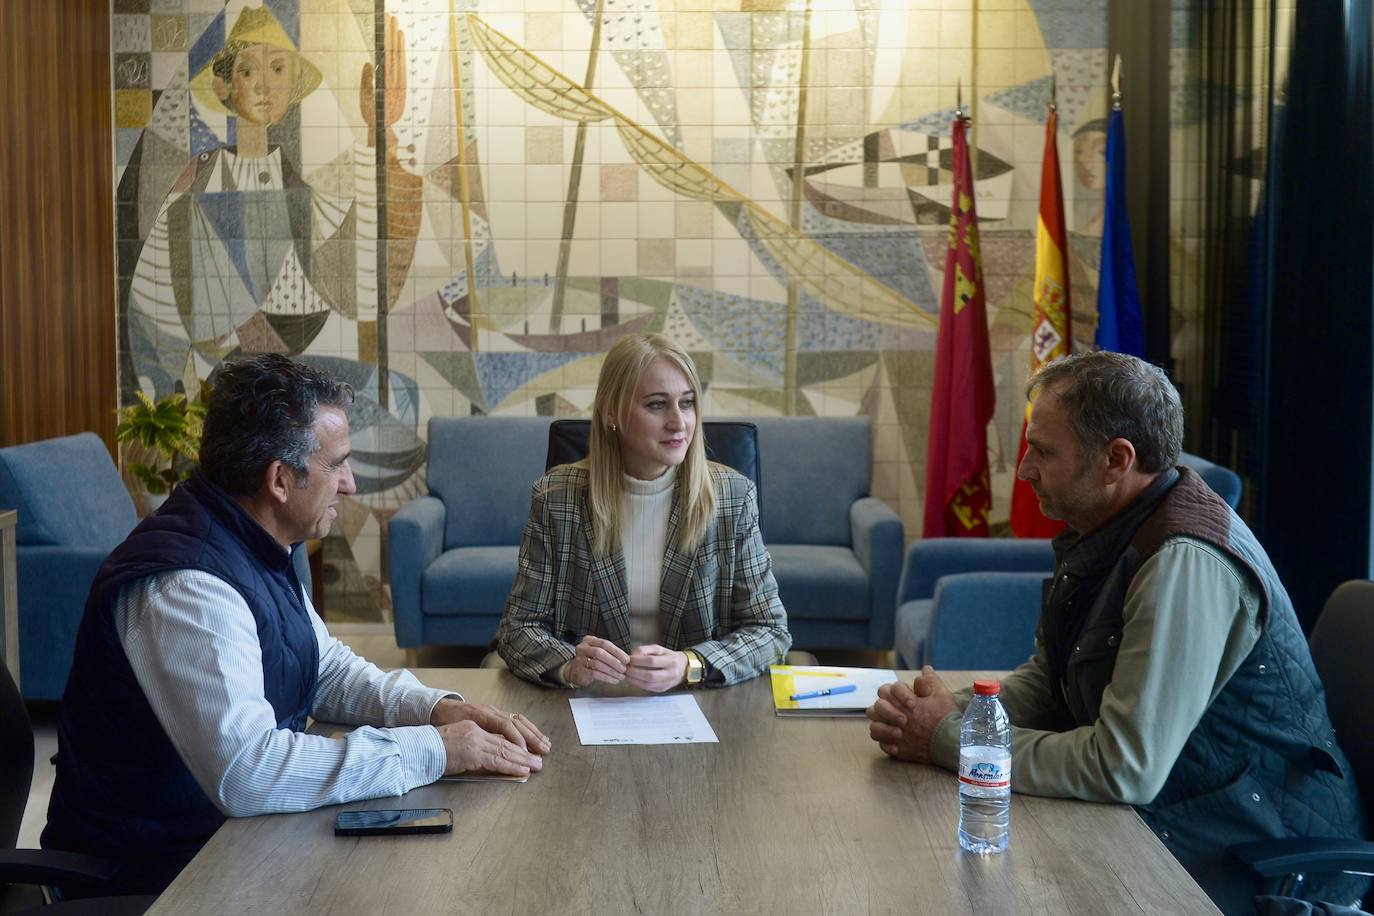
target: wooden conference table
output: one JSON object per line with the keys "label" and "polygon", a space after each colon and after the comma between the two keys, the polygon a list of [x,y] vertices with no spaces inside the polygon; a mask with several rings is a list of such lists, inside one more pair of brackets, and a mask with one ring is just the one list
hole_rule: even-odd
{"label": "wooden conference table", "polygon": [[[1005,855],[983,858],[961,852],[957,842],[957,783],[946,771],[887,760],[868,737],[866,719],[779,719],[773,712],[767,677],[729,688],[695,693],[721,743],[666,746],[581,747],[567,701],[570,696],[605,695],[605,690],[563,691],[534,687],[503,670],[421,669],[422,682],[529,715],[553,741],[544,769],[524,783],[441,783],[350,807],[451,807],[456,825],[452,835],[337,839],[331,831],[337,806],[299,814],[230,819],[150,910],[151,914],[307,913],[333,914],[542,913],[1082,913],[1217,913],[1205,894],[1129,807],[1013,796],[1011,847]],[[973,673],[946,673],[950,686],[967,686]]]}

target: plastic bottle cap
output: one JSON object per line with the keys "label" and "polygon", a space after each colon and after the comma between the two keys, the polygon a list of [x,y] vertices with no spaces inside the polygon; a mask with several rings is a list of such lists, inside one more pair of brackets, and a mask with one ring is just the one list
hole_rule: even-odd
{"label": "plastic bottle cap", "polygon": [[989,696],[996,696],[1000,694],[1000,682],[997,680],[990,679],[988,680],[975,680],[973,685],[974,693],[978,695]]}

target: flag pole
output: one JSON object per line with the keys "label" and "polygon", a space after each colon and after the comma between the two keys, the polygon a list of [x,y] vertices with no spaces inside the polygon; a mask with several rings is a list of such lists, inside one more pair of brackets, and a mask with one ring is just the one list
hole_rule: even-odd
{"label": "flag pole", "polygon": [[1112,91],[1111,102],[1112,110],[1117,111],[1121,111],[1122,95],[1120,88],[1121,56],[1118,52],[1115,58],[1111,80]]}

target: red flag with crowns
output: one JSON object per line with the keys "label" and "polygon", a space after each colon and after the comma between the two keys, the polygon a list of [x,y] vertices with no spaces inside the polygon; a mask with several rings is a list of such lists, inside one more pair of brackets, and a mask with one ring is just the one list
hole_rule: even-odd
{"label": "red flag with crowns", "polygon": [[[1034,314],[1031,335],[1031,375],[1044,364],[1072,352],[1072,335],[1067,257],[1067,243],[1056,137],[1057,113],[1051,104],[1046,126],[1037,232],[1034,295]],[[1029,482],[1017,477],[1014,482],[1010,522],[1017,537],[1052,537],[1065,528],[1064,522],[1049,520],[1041,513],[1038,500]],[[1032,404],[1027,402],[1017,458],[1018,468],[1026,449],[1025,427],[1030,418]]]}
{"label": "red flag with crowns", "polygon": [[967,121],[958,113],[953,121],[953,197],[945,263],[929,429],[926,471],[924,537],[987,536],[991,501],[986,430],[994,411],[995,397],[972,173],[966,137]]}

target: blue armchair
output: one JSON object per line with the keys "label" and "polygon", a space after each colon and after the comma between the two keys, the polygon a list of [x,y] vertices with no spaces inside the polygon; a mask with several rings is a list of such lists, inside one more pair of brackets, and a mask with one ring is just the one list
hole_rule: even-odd
{"label": "blue armchair", "polygon": [[[937,642],[945,657],[955,653],[975,663],[959,667],[978,669],[1014,668],[1026,659],[1034,650],[1034,633],[1040,606],[1042,581],[1053,572],[1054,556],[1048,539],[980,539],[934,538],[913,542],[908,549],[898,590],[894,643],[899,667],[917,669],[926,664],[937,664],[929,652]],[[995,636],[1000,651],[973,656],[969,649],[979,648]],[[1006,645],[1012,634],[1029,636],[1016,648]],[[932,632],[938,620],[940,632],[938,638]]]}
{"label": "blue armchair", "polygon": [[[896,601],[895,645],[899,667],[919,668],[923,663],[948,668],[999,669],[1016,667],[1033,653],[1035,628],[1040,608],[1042,582],[1053,572],[1054,558],[1049,539],[977,539],[937,538],[913,542],[907,551]],[[1197,472],[1234,510],[1242,497],[1242,481],[1232,470],[1184,452],[1178,463]]]}
{"label": "blue armchair", "polygon": [[1243,492],[1242,480],[1234,471],[1195,455],[1184,452],[1180,454],[1179,465],[1193,469],[1234,511],[1239,508]]}
{"label": "blue armchair", "polygon": [[[428,493],[403,507],[390,521],[390,568],[396,637],[399,646],[410,650],[429,644],[487,645],[495,633],[514,579],[520,540],[529,505],[530,485],[543,473],[552,418],[433,418],[429,428]],[[872,458],[867,418],[806,418],[745,418],[757,426],[761,473],[770,495],[761,505],[761,525],[795,642],[804,646],[889,648],[892,643],[893,599],[901,562],[902,526],[894,511],[868,494]]]}
{"label": "blue armchair", "polygon": [[423,645],[487,646],[494,637],[515,577],[518,551],[530,504],[530,487],[543,474],[551,417],[462,417],[430,419],[428,442],[428,494],[409,502],[392,519],[389,526],[389,556],[395,632],[398,646],[412,651]]}
{"label": "blue armchair", "polygon": [[[735,468],[755,482],[764,535],[794,640],[805,645],[886,647],[890,645],[892,604],[885,600],[899,556],[903,530],[894,513],[867,493],[869,472],[855,442],[869,443],[866,419],[834,421],[812,418],[786,420],[750,418],[704,421],[708,457]],[[555,421],[551,429],[548,466],[578,460],[586,455],[587,421]],[[764,497],[763,464],[780,477],[768,483],[791,488],[780,498],[830,514],[821,524],[800,510],[775,511]],[[794,459],[814,448],[829,449],[822,466],[808,469]],[[769,540],[768,530],[811,540],[800,543],[776,543]],[[828,479],[839,485],[830,503],[816,502]],[[771,462],[764,454],[767,448],[779,449]]]}
{"label": "blue armchair", "polygon": [[93,577],[108,553],[131,531],[138,520],[134,507],[103,441],[91,432],[0,449],[0,507],[18,509],[16,541],[19,612],[20,678],[23,697],[33,700],[58,700],[62,696],[70,668],[76,633]]}
{"label": "blue armchair", "polygon": [[750,417],[758,429],[761,474],[769,493],[761,508],[761,532],[772,559],[779,592],[796,646],[807,648],[865,648],[886,650],[892,646],[894,602],[901,561],[903,526],[894,510],[869,493],[872,468],[871,429],[867,417]]}

